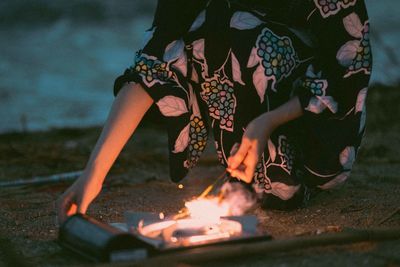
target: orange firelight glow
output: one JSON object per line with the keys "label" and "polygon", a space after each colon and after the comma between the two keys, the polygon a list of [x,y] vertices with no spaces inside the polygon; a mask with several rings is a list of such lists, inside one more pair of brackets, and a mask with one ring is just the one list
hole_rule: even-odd
{"label": "orange firelight glow", "polygon": [[191,201],[185,203],[186,208],[187,208],[191,218],[199,220],[205,223],[217,223],[220,221],[220,217],[227,216],[231,215],[228,203],[220,202],[219,198],[215,197],[213,198],[198,198]]}
{"label": "orange firelight glow", "polygon": [[167,246],[175,247],[193,244],[200,244],[210,242],[217,240],[223,240],[235,236],[240,235],[243,231],[241,223],[227,218],[223,218],[231,215],[231,209],[229,203],[223,200],[219,197],[212,197],[199,197],[185,203],[186,209],[181,210],[172,220],[166,219],[163,213],[158,214],[161,221],[147,225],[139,224],[138,231],[144,236],[154,239],[160,239],[164,241]]}

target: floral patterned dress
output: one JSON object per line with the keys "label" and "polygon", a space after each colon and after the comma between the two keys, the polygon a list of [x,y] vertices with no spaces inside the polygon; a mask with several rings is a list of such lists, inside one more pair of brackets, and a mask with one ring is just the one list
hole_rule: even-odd
{"label": "floral patterned dress", "polygon": [[277,129],[270,138],[254,174],[254,186],[257,191],[264,194],[269,203],[302,203],[307,188],[329,189],[343,182],[348,178],[364,132],[366,112],[365,101],[371,70],[372,59],[369,38],[369,24],[364,2],[360,0],[216,0],[159,0],[153,24],[146,34],[145,46],[137,52],[134,64],[115,80],[114,94],[127,82],[139,82],[152,98],[167,121],[169,141],[171,179],[176,182],[184,178],[188,170],[195,166],[207,143],[208,137],[212,132],[220,162],[225,165],[233,145],[240,141],[247,124],[256,117],[281,105],[294,96],[299,97],[304,113],[302,117]]}

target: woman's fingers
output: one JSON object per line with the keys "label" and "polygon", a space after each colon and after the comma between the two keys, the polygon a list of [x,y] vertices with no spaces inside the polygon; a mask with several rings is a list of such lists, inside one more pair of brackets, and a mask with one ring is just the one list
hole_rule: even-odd
{"label": "woman's fingers", "polygon": [[62,224],[67,218],[73,210],[71,210],[72,206],[74,205],[73,196],[71,192],[67,191],[61,196],[57,202],[57,215],[59,224]]}
{"label": "woman's fingers", "polygon": [[232,177],[235,177],[248,183],[250,183],[251,182],[253,178],[256,165],[257,165],[258,159],[257,149],[254,147],[250,147],[246,154],[246,155],[240,164],[237,168],[233,168],[229,167],[227,169],[230,173]]}
{"label": "woman's fingers", "polygon": [[246,167],[245,172],[245,182],[249,183],[252,181],[257,163],[258,162],[258,158],[257,147],[252,146],[249,150],[245,159],[244,158],[244,163]]}
{"label": "woman's fingers", "polygon": [[74,203],[73,202],[69,208],[66,213],[67,217],[71,216],[77,213],[78,209],[78,208],[77,204]]}
{"label": "woman's fingers", "polygon": [[76,209],[75,213],[77,212],[83,214],[85,214],[87,210],[90,203],[90,201],[83,199],[79,202],[77,206],[77,211]]}
{"label": "woman's fingers", "polygon": [[245,170],[246,166],[243,164],[242,164],[237,167],[239,168],[234,169],[227,168],[229,169],[227,169],[230,173],[231,176],[236,178],[240,180],[243,180],[245,177]]}
{"label": "woman's fingers", "polygon": [[228,168],[232,169],[233,170],[237,168],[243,161],[247,154],[250,146],[250,142],[245,138],[243,138],[239,148],[235,154],[228,159]]}

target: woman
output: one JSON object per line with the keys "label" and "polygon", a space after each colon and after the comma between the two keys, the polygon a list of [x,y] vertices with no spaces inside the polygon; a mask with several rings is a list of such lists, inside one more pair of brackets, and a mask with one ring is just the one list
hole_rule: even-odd
{"label": "woman", "polygon": [[148,41],[137,54],[134,64],[115,81],[114,92],[116,97],[107,121],[82,176],[61,196],[58,205],[60,223],[75,212],[85,213],[88,206],[100,191],[104,178],[124,145],[150,106],[155,103],[168,123],[171,179],[176,182],[182,179],[190,168],[194,167],[205,147],[208,135],[212,130],[219,159],[232,176],[253,185],[256,191],[262,195],[265,206],[280,208],[296,207],[307,200],[309,189],[328,189],[343,182],[348,177],[364,132],[365,118],[365,100],[372,62],[369,40],[369,24],[363,0],[287,0],[283,1],[243,0],[177,0],[171,1],[159,0],[152,28],[147,32]]}

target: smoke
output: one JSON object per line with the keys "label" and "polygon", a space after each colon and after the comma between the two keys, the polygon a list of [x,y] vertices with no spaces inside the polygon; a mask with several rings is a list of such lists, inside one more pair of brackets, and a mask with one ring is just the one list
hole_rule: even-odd
{"label": "smoke", "polygon": [[242,215],[257,205],[257,196],[253,188],[248,184],[238,181],[230,181],[222,185],[221,191],[224,204],[227,204],[230,208],[230,212],[232,216],[238,216]]}

